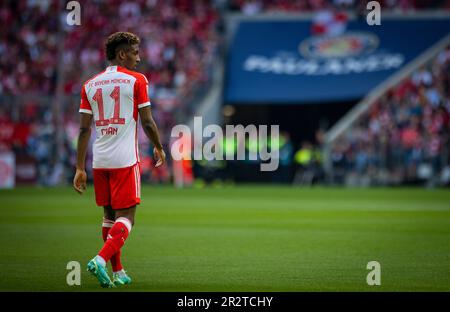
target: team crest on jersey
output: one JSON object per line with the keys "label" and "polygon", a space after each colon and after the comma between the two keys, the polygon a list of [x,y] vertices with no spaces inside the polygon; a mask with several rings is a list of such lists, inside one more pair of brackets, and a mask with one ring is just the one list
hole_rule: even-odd
{"label": "team crest on jersey", "polygon": [[351,32],[336,36],[319,36],[310,37],[301,42],[299,46],[299,51],[305,58],[340,58],[360,55],[369,53],[375,50],[379,44],[379,40],[377,36],[373,34],[360,32]]}

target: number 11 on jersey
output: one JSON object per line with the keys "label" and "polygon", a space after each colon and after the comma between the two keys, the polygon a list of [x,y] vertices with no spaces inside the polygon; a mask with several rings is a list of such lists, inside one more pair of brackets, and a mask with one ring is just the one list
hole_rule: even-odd
{"label": "number 11 on jersey", "polygon": [[99,114],[99,119],[95,121],[96,126],[107,126],[110,124],[125,124],[125,119],[120,117],[120,87],[116,86],[113,90],[109,96],[114,100],[114,107],[113,114],[112,118],[105,118],[104,113],[103,92],[102,88],[97,89],[92,99],[97,102],[98,106]]}

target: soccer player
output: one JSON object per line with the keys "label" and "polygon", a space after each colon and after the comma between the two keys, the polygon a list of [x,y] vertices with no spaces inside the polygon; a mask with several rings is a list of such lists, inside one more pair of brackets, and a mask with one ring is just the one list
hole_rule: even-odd
{"label": "soccer player", "polygon": [[[163,164],[166,156],[161,144],[157,127],[152,117],[148,92],[148,81],[143,74],[133,71],[140,61],[139,52],[140,39],[134,34],[127,32],[117,32],[108,37],[105,45],[107,58],[111,65],[85,83],[81,91],[81,102],[79,111],[81,116],[77,150],[77,162],[73,185],[74,189],[81,194],[86,190],[85,158],[90,136],[92,122],[95,121],[96,139],[93,146],[93,177],[96,202],[98,206],[103,206],[104,214],[102,226],[104,245],[98,253],[87,265],[88,269],[98,280],[102,287],[112,287],[131,283],[131,279],[123,269],[121,262],[121,249],[130,233],[134,223],[136,207],[140,202],[140,173],[137,136],[138,114],[140,117],[142,126],[147,136],[153,142],[157,168]],[[111,261],[113,272],[113,280],[109,277],[106,267],[107,261]]]}

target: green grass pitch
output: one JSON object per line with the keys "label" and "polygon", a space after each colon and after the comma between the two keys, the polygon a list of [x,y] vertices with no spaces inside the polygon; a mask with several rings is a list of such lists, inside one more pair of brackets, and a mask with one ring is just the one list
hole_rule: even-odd
{"label": "green grass pitch", "polygon": [[[180,189],[144,186],[135,225],[123,250],[123,263],[133,280],[133,284],[121,289],[104,290],[99,287],[96,280],[85,271],[87,261],[94,256],[102,244],[101,233],[102,209],[95,206],[92,185],[82,197],[69,188],[22,188],[0,191],[0,291],[289,291],[450,291],[450,191],[417,189],[339,189],[317,188],[308,189],[270,186],[244,186],[224,188]],[[66,285],[67,265],[69,261],[81,262],[81,286]],[[367,286],[367,263],[374,260],[381,264],[381,286]]]}

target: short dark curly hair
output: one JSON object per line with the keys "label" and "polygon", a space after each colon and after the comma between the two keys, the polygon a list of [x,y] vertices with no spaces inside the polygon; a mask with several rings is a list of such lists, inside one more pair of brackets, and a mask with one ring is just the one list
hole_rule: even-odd
{"label": "short dark curly hair", "polygon": [[123,47],[129,47],[132,45],[141,43],[138,36],[132,33],[128,32],[117,32],[112,34],[106,39],[105,43],[106,57],[108,61],[114,60],[119,49]]}

